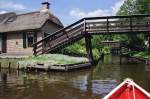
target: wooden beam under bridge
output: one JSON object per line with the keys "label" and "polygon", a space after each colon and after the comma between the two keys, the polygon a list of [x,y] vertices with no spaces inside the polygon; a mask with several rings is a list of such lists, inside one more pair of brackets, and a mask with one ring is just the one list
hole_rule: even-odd
{"label": "wooden beam under bridge", "polygon": [[86,48],[87,56],[89,60],[93,65],[94,61],[92,49],[92,44],[91,39],[92,39],[91,35],[87,34],[85,34],[85,40]]}

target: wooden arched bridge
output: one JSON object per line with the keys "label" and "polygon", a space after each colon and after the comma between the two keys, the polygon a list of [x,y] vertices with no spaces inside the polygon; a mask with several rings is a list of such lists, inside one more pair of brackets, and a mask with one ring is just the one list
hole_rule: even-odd
{"label": "wooden arched bridge", "polygon": [[114,16],[100,17],[96,17],[84,18],[72,24],[49,35],[43,39],[33,44],[34,50],[34,55],[37,55],[49,53],[59,49],[62,47],[63,47],[78,41],[79,40],[83,38],[85,38],[86,48],[88,57],[91,62],[93,61],[92,47],[91,40],[91,35],[101,35],[120,34],[126,34],[131,33],[129,34],[142,33],[150,33],[150,14],[145,14],[143,15],[139,15],[121,16]]}

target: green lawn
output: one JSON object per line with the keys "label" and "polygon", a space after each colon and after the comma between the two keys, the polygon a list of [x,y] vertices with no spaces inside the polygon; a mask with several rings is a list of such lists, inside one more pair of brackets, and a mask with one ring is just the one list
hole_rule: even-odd
{"label": "green lawn", "polygon": [[28,65],[44,64],[53,65],[63,65],[70,64],[79,63],[84,62],[82,63],[87,62],[88,62],[88,59],[83,57],[72,57],[67,55],[57,54],[42,54],[44,55],[34,56],[30,57],[25,59],[26,60],[19,61],[20,66],[26,67]]}

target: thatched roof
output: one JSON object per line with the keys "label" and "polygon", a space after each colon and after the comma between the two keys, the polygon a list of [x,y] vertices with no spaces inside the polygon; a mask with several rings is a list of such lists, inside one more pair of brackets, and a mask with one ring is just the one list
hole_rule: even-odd
{"label": "thatched roof", "polygon": [[16,15],[16,14],[12,12],[10,13],[0,14],[0,23],[5,20],[9,17]]}
{"label": "thatched roof", "polygon": [[0,14],[0,32],[13,32],[18,31],[29,30],[33,30],[40,29],[48,20],[52,22],[57,25],[62,27],[63,26],[59,19],[55,16],[53,15],[49,12],[45,12],[35,11],[37,12],[33,12],[24,14],[15,15],[17,14],[13,13]]}

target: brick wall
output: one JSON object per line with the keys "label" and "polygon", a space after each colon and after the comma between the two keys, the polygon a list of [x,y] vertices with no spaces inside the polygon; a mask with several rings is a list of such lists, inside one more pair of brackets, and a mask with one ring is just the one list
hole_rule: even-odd
{"label": "brick wall", "polygon": [[[23,34],[21,33],[8,33],[7,36],[7,53],[16,53],[25,54],[29,55],[27,54],[32,55],[33,53],[33,48],[31,47],[23,48]],[[40,32],[37,32],[37,41],[41,40],[42,38],[42,32],[38,31]]]}
{"label": "brick wall", "polygon": [[32,54],[33,53],[32,50],[32,48],[23,48],[23,34],[21,33],[8,33],[7,36],[7,53],[17,53]]}

